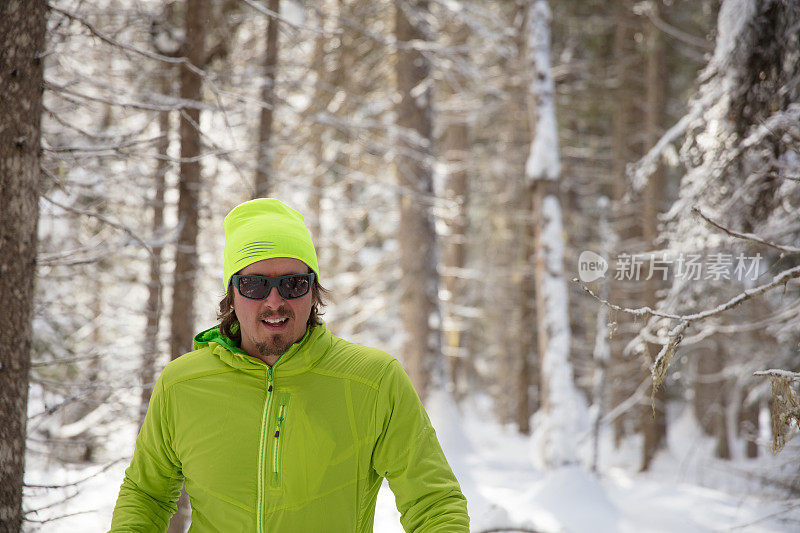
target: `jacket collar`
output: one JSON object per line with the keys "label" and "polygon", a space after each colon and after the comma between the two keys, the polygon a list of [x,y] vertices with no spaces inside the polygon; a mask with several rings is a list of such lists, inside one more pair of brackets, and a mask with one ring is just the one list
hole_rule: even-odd
{"label": "jacket collar", "polygon": [[[295,375],[306,371],[315,366],[328,350],[334,338],[323,323],[322,325],[309,327],[301,340],[291,346],[278,360],[273,366],[273,373],[283,376]],[[197,334],[194,339],[194,348],[198,349],[207,346],[227,365],[242,370],[250,370],[263,369],[269,366],[259,359],[249,356],[244,352],[229,338],[221,334],[219,327],[215,326]]]}

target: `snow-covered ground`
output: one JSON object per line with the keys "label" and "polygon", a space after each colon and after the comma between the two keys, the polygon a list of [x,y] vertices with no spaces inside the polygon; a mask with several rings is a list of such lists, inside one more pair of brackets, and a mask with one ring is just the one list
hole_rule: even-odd
{"label": "snow-covered ground", "polygon": [[[686,413],[672,413],[668,448],[659,454],[650,473],[636,473],[639,445],[635,439],[625,442],[620,450],[612,451],[609,439],[601,439],[599,474],[578,466],[545,473],[533,468],[531,439],[516,434],[512,427],[503,427],[494,422],[489,403],[473,401],[458,411],[441,395],[428,401],[429,412],[454,470],[469,501],[473,532],[513,527],[544,532],[620,532],[687,533],[721,531],[736,531],[760,533],[800,531],[800,499],[789,500],[780,489],[770,487],[764,478],[781,476],[789,480],[797,476],[800,447],[791,443],[776,457],[766,450],[759,459],[714,460],[711,440],[701,435]],[[41,454],[29,453],[26,480],[28,484],[61,485],[88,478],[77,485],[61,489],[26,488],[26,509],[42,509],[29,517],[44,523],[29,523],[27,531],[82,533],[107,530],[117,491],[132,448],[133,428],[126,426],[113,433],[108,452],[122,459],[104,470],[102,465],[72,469],[46,462]],[[374,530],[379,533],[402,532],[392,494],[385,485],[379,497]],[[590,449],[585,438],[578,445]],[[53,521],[45,521],[62,515],[72,515]]]}

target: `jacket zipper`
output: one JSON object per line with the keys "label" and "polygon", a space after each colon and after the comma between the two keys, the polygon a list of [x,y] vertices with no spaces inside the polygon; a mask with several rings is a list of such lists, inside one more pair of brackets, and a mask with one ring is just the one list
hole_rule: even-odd
{"label": "jacket zipper", "polygon": [[262,415],[258,463],[257,509],[257,533],[263,533],[264,529],[263,520],[264,512],[265,488],[265,459],[267,444],[267,433],[269,409],[273,393],[273,370],[270,366],[267,371],[267,393],[264,407]]}
{"label": "jacket zipper", "polygon": [[280,456],[282,437],[282,427],[285,419],[286,405],[285,402],[280,405],[276,426],[276,430],[274,434],[274,440],[272,464],[272,469],[271,484],[274,488],[280,485]]}

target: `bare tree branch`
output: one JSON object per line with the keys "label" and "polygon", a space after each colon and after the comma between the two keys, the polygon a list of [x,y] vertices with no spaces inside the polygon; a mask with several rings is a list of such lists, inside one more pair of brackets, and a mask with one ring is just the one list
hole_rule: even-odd
{"label": "bare tree branch", "polygon": [[780,273],[771,282],[743,292],[726,302],[714,308],[697,313],[685,315],[680,315],[660,312],[648,307],[632,309],[613,304],[599,296],[576,278],[572,281],[579,282],[583,289],[598,301],[615,310],[639,316],[650,316],[678,320],[679,324],[669,331],[666,341],[657,355],[651,368],[651,373],[653,380],[653,398],[657,389],[663,382],[666,376],[666,372],[678,346],[682,340],[684,333],[692,321],[699,321],[718,314],[737,306],[746,301],[792,279],[800,277],[800,265]]}
{"label": "bare tree branch", "polygon": [[[182,110],[188,108],[193,108],[203,110],[209,110],[209,106],[197,101],[173,98],[169,98],[170,104],[162,104],[131,101],[123,102],[113,99],[89,95],[72,90],[63,85],[59,85],[49,81],[45,81],[44,85],[45,89],[53,91],[63,95],[65,99],[77,105],[81,105],[83,103],[75,99],[76,98],[105,104],[118,107],[123,107],[148,111],[165,111]],[[69,98],[70,95],[75,98]]]}
{"label": "bare tree branch", "polygon": [[49,9],[83,25],[94,35],[106,43],[148,58],[173,64],[185,64],[187,68],[203,79],[207,77],[205,71],[190,63],[186,57],[171,57],[167,55],[152,52],[127,44],[121,42],[107,35],[96,28],[86,20],[75,14],[57,7],[50,3]]}
{"label": "bare tree branch", "polygon": [[25,483],[23,487],[30,488],[55,489],[73,487],[86,482],[87,481],[94,478],[122,461],[128,461],[129,458],[122,457],[106,464],[96,472],[90,475],[70,483],[53,485],[33,484]]}
{"label": "bare tree branch", "polygon": [[[98,512],[95,510],[89,510],[85,511],[81,511],[62,515],[42,520],[31,519],[26,517],[25,522],[41,524],[47,523],[63,519],[69,517],[86,514],[94,513]],[[28,512],[36,512],[34,511],[25,511]]]}
{"label": "bare tree branch", "polygon": [[751,233],[741,233],[726,227],[715,221],[703,213],[698,207],[693,207],[692,212],[696,214],[713,226],[734,237],[752,241],[771,247],[784,253],[793,254],[800,253],[800,248],[786,245],[782,245],[771,242]]}
{"label": "bare tree branch", "polygon": [[634,7],[634,11],[638,14],[643,14],[660,30],[666,34],[688,45],[696,47],[705,52],[709,52],[713,51],[714,47],[711,43],[702,38],[700,38],[683,31],[660,18],[651,6],[649,2],[641,2]]}
{"label": "bare tree branch", "polygon": [[342,30],[327,30],[317,27],[300,24],[287,18],[282,16],[278,13],[271,10],[252,0],[242,0],[242,2],[262,14],[275,19],[286,25],[286,26],[295,30],[301,29],[309,31],[316,34],[327,36],[333,36],[342,33]]}
{"label": "bare tree branch", "polygon": [[85,356],[81,356],[44,361],[31,363],[31,368],[41,367],[45,367],[53,365],[66,364],[71,364],[77,362],[91,360],[95,360],[101,358],[105,356],[104,354],[95,354],[93,355]]}
{"label": "bare tree branch", "polygon": [[637,388],[629,397],[622,401],[602,416],[601,423],[605,424],[609,423],[639,404],[645,397],[645,391],[648,385],[648,380],[644,379],[640,383]]}
{"label": "bare tree branch", "polygon": [[68,211],[78,214],[95,218],[107,224],[124,232],[137,242],[147,251],[150,256],[154,255],[151,247],[130,228],[120,223],[111,220],[101,214],[76,208],[62,204],[53,200],[46,195],[42,194],[42,197],[52,204]]}
{"label": "bare tree branch", "polygon": [[61,117],[58,112],[44,104],[43,109],[46,114],[64,128],[77,132],[87,139],[91,139],[106,142],[110,140],[118,140],[134,138],[142,133],[146,126],[123,134],[118,133],[106,134],[100,132],[94,133],[88,131],[80,127],[72,122]]}
{"label": "bare tree branch", "polygon": [[134,139],[127,141],[122,141],[116,144],[109,145],[91,146],[47,146],[43,147],[44,151],[55,153],[78,153],[115,152],[120,153],[122,149],[138,145],[154,143],[162,140],[160,136],[146,139]]}
{"label": "bare tree branch", "polygon": [[745,301],[764,293],[795,278],[800,278],[800,265],[786,270],[775,276],[771,282],[745,291],[714,308],[691,314],[681,315],[657,311],[647,306],[636,308],[627,308],[612,303],[595,294],[591,289],[575,277],[573,281],[579,283],[584,291],[603,304],[615,310],[638,316],[654,316],[689,322],[701,320],[721,313],[739,305]]}

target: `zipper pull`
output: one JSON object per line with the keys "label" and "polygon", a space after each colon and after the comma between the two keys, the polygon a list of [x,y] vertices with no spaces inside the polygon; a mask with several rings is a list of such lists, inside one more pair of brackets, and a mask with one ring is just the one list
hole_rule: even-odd
{"label": "zipper pull", "polygon": [[276,425],[277,423],[276,431],[274,435],[275,438],[279,438],[281,426],[284,419],[284,416],[285,404],[280,406],[279,414],[277,420]]}

